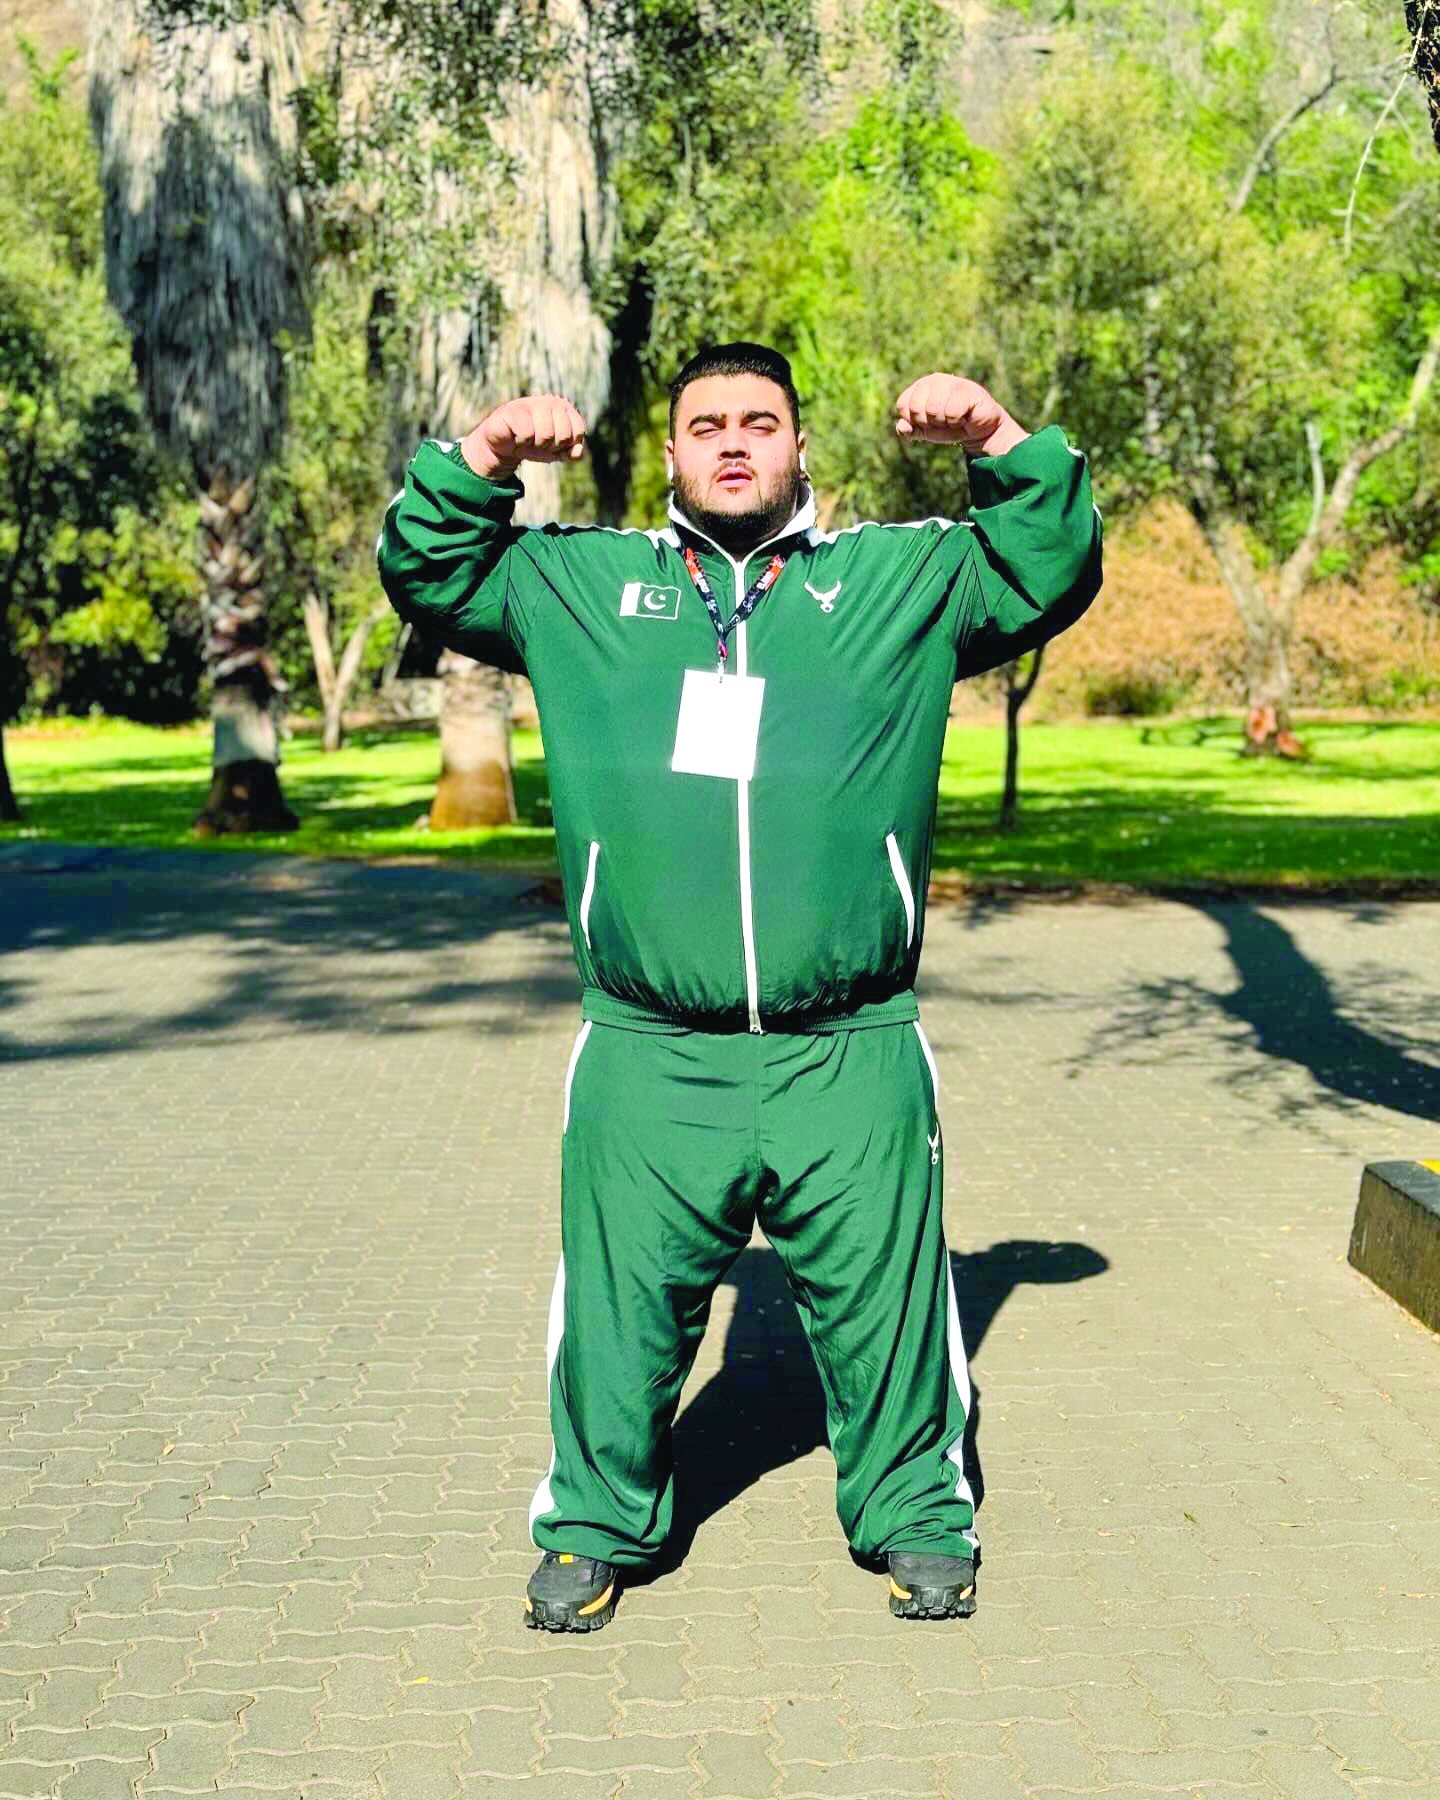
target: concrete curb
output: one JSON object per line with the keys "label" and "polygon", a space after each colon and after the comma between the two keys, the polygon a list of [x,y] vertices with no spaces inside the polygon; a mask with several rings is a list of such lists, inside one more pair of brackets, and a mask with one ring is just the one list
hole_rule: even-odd
{"label": "concrete curb", "polygon": [[1365,1166],[1347,1260],[1433,1331],[1440,1332],[1440,1162],[1387,1161]]}

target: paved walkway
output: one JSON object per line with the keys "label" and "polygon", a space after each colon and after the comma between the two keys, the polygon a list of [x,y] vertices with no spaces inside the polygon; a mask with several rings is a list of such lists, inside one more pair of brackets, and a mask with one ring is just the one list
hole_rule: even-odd
{"label": "paved walkway", "polygon": [[947,905],[932,915],[921,1006],[941,1066],[950,1238],[982,1402],[981,1610],[971,1623],[934,1628],[891,1621],[882,1582],[852,1566],[835,1524],[816,1384],[768,1250],[757,1241],[723,1291],[678,1431],[682,1566],[625,1596],[614,1624],[594,1640],[552,1641],[520,1628],[528,1497],[549,1453],[541,1362],[557,1231],[557,1132],[577,999],[560,915],[516,898],[517,881],[204,858],[57,857],[32,849],[0,859],[0,1500],[0,1795],[115,1800],[223,1793],[235,1800],[393,1800],[863,1796],[1259,1795],[1318,1800],[1440,1795],[1440,1346],[1343,1261],[1362,1161],[1440,1154],[1440,906]]}

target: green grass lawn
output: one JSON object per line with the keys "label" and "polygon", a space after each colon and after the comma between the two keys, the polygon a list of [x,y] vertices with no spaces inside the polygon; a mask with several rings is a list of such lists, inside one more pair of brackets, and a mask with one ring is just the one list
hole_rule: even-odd
{"label": "green grass lawn", "polygon": [[[1440,723],[1310,723],[1302,733],[1313,755],[1304,765],[1252,760],[1240,755],[1237,719],[1028,725],[1022,737],[1021,824],[1009,835],[994,829],[1003,765],[1003,731],[994,725],[953,725],[942,771],[934,871],[984,886],[1116,883],[1151,888],[1188,885],[1362,890],[1440,882]],[[438,739],[431,730],[360,733],[339,753],[326,757],[313,737],[296,736],[285,747],[281,781],[303,827],[290,835],[208,841],[206,850],[266,849],[337,856],[458,858],[549,872],[555,868],[543,758],[537,733],[516,733],[516,788],[522,823],[502,829],[434,834],[420,824],[438,771]],[[34,837],[109,845],[174,848],[192,843],[187,830],[205,795],[210,741],[208,726],[160,730],[114,721],[87,721],[6,733],[9,766],[26,815],[19,826],[0,826],[0,842]]]}

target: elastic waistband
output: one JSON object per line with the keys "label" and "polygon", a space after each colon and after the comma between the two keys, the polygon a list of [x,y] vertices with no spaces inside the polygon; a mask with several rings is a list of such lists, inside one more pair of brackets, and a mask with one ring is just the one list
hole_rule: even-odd
{"label": "elastic waistband", "polygon": [[[582,988],[581,1019],[630,1030],[656,1033],[690,1031],[719,1035],[743,1035],[749,1032],[748,1016],[742,1012],[721,1017],[669,1015],[650,1010],[596,988]],[[819,1035],[869,1027],[908,1023],[919,1019],[918,1004],[913,990],[905,990],[881,1001],[868,1002],[844,1014],[760,1016],[763,1035]]]}

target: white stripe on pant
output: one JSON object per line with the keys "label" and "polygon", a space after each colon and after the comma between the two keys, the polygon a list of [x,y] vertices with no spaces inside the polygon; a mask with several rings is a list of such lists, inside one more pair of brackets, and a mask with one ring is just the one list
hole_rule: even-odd
{"label": "white stripe on pant", "polygon": [[[550,1391],[563,1333],[565,1293],[565,1269],[563,1253],[559,1259],[550,1302],[547,1326],[546,1369],[546,1405],[550,1404]],[[556,1462],[556,1447],[552,1433],[551,1453],[547,1473],[536,1489],[529,1508],[529,1524],[532,1534],[536,1520],[554,1505],[551,1484]],[[592,1022],[587,1020],[580,1027],[569,1061],[565,1078],[562,1135],[568,1128],[572,1087],[579,1059],[592,1028]]]}
{"label": "white stripe on pant", "polygon": [[[960,1321],[949,1250],[947,1242],[943,1250],[947,1285],[947,1345],[950,1371],[966,1420],[970,1419],[973,1397]],[[964,1435],[960,1439],[949,1447],[946,1454],[957,1470],[956,1497],[969,1502],[974,1517],[974,1496],[963,1466]],[[936,1060],[919,1020],[913,1023],[930,1071],[935,1106],[937,1131],[939,1127],[939,1086]],[[978,1548],[978,1536],[973,1526],[964,1534],[974,1548]]]}

